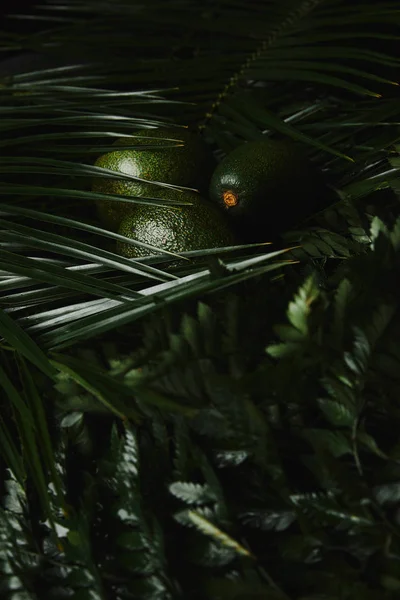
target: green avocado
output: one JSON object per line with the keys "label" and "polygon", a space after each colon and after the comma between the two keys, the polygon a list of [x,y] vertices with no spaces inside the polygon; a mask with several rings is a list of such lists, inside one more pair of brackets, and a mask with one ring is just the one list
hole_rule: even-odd
{"label": "green avocado", "polygon": [[266,139],[243,143],[223,158],[213,173],[210,184],[210,199],[219,205],[241,232],[246,241],[263,241],[292,226],[322,209],[333,201],[333,191],[326,185],[321,173],[307,158],[294,142]]}
{"label": "green avocado", "polygon": [[[190,202],[192,205],[185,205],[169,207],[162,207],[149,204],[145,205],[137,205],[134,211],[124,217],[120,225],[118,233],[132,239],[155,246],[161,249],[177,253],[232,245],[236,243],[236,239],[223,213],[211,203],[196,193],[187,191],[181,192],[174,190],[160,188],[158,194],[160,198]],[[155,253],[145,248],[118,241],[117,246],[117,252],[126,257],[140,257]]]}
{"label": "green avocado", "polygon": [[[183,128],[164,128],[140,130],[134,133],[134,137],[120,138],[115,142],[116,150],[102,155],[96,161],[94,165],[150,181],[160,182],[207,191],[212,171],[214,167],[213,157],[206,144],[201,137]],[[124,179],[99,178],[94,179],[92,190],[101,193],[132,196],[155,196],[153,191],[161,188],[153,184],[151,185],[142,182]],[[100,219],[104,226],[112,230],[117,230],[120,223],[126,212],[131,210],[132,205],[125,202],[105,201],[100,200],[96,202]],[[136,149],[127,149],[123,146],[140,146]],[[139,148],[144,145],[152,145],[152,148]],[[171,146],[178,142],[182,142],[180,146]]]}

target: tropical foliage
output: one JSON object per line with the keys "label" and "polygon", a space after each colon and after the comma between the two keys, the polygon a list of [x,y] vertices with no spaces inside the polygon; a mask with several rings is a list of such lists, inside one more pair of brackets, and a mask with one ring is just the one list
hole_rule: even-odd
{"label": "tropical foliage", "polygon": [[[85,2],[49,0],[25,15],[10,17],[0,37],[3,60],[0,67],[0,403],[0,598],[15,600],[74,598],[81,600],[146,599],[392,600],[400,592],[400,446],[399,441],[400,305],[398,289],[400,266],[400,147],[398,75],[399,10],[397,2],[326,0],[206,0]],[[176,137],[165,144],[179,144],[179,126],[188,125],[202,133],[218,159],[242,142],[265,136],[295,139],[326,176],[337,195],[337,202],[265,243],[186,253],[180,259],[164,253],[132,261],[114,253],[115,234],[100,227],[94,208],[93,177],[118,177],[92,164],[119,137],[166,122],[176,127]],[[126,202],[155,202],[150,198],[126,198]]]}

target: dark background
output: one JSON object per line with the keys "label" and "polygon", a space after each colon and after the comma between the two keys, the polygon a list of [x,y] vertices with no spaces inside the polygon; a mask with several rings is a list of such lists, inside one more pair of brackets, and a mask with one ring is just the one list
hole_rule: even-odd
{"label": "dark background", "polygon": [[34,0],[3,0],[0,4],[0,15],[2,16],[8,13],[20,12],[30,7],[34,4]]}
{"label": "dark background", "polygon": [[[38,0],[0,0],[0,30],[7,31],[16,31],[28,33],[33,28],[34,24],[32,21],[24,21],[20,19],[9,18],[5,15],[11,15],[34,14],[34,6],[39,4]],[[0,53],[0,61],[2,57]]]}

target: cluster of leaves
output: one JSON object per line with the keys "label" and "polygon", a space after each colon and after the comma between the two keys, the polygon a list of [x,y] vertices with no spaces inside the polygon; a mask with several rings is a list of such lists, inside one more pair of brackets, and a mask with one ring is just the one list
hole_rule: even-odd
{"label": "cluster of leaves", "polygon": [[[214,307],[201,302],[183,316],[170,311],[161,318],[144,322],[144,342],[142,350],[120,356],[111,343],[102,354],[82,349],[64,361],[64,372],[56,377],[56,387],[44,387],[41,378],[33,380],[24,360],[20,361],[21,383],[11,382],[4,370],[1,383],[8,381],[9,401],[1,418],[5,432],[12,416],[24,449],[22,458],[10,433],[2,438],[2,453],[8,460],[1,515],[1,589],[5,598],[37,598],[69,597],[73,592],[80,598],[263,598],[303,600],[346,598],[395,598],[400,588],[398,569],[400,557],[399,501],[400,453],[398,426],[400,304],[396,282],[400,264],[400,219],[391,232],[377,217],[372,223],[369,251],[345,262],[340,278],[337,273],[321,284],[314,275],[307,277],[289,301],[278,326],[278,311],[260,322],[260,303],[267,304],[274,284],[266,282],[263,296],[245,304],[239,294],[230,293]],[[37,387],[46,402],[57,397],[57,414],[45,418]],[[35,432],[40,430],[43,447],[35,447]],[[95,388],[89,372],[102,378]],[[111,418],[108,402],[113,405],[116,414]],[[100,371],[100,360],[109,366]]]}
{"label": "cluster of leaves", "polygon": [[[0,195],[0,391],[0,470],[2,475],[0,521],[0,597],[8,600],[70,598],[85,600],[153,599],[390,600],[400,593],[399,451],[399,302],[397,286],[400,261],[398,57],[393,55],[398,39],[399,13],[396,2],[325,0],[184,0],[146,3],[49,0],[38,7],[20,29],[0,33],[0,50],[12,60],[0,69]],[[109,149],[115,138],[163,123],[190,124],[203,134],[218,158],[241,142],[269,135],[295,139],[321,168],[340,195],[338,203],[281,237],[285,250],[243,246],[185,254],[175,267],[176,256],[151,257],[135,261],[115,255],[113,243],[119,236],[100,228],[93,210],[92,177],[121,177],[92,165],[96,156]],[[35,52],[27,68],[17,54],[27,50]],[[126,202],[151,202],[155,199],[126,197]]]}

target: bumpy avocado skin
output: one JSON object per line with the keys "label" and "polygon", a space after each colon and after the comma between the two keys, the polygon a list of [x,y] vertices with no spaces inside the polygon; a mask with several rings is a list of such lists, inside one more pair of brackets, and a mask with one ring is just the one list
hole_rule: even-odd
{"label": "bumpy avocado skin", "polygon": [[[210,184],[210,198],[220,206],[241,231],[247,241],[262,241],[295,224],[328,205],[332,200],[332,191],[327,187],[319,170],[311,164],[295,143],[291,142],[265,139],[242,144],[226,156],[215,169]],[[237,204],[226,206],[224,199],[224,193],[231,191],[237,199]]]}
{"label": "bumpy avocado skin", "polygon": [[[138,205],[135,211],[125,217],[121,222],[118,233],[132,239],[152,245],[161,249],[177,253],[181,252],[233,245],[237,242],[232,230],[223,213],[212,204],[194,192],[183,192],[179,194],[173,190],[164,190],[158,195],[167,199],[186,201],[193,204],[173,207],[162,207],[150,205]],[[135,258],[157,253],[144,248],[121,242],[117,242],[117,252],[126,257]]]}
{"label": "bumpy avocado skin", "polygon": [[[183,128],[166,128],[162,128],[141,130],[134,133],[135,138],[120,138],[115,142],[116,150],[102,155],[96,160],[95,165],[151,181],[155,181],[203,190],[207,190],[214,165],[214,160],[212,154],[201,137]],[[109,194],[136,196],[154,196],[153,191],[159,187],[138,181],[117,179],[96,178],[93,183],[93,191]],[[104,226],[112,230],[117,230],[122,218],[137,206],[133,203],[100,200],[96,203],[100,219]],[[159,148],[138,149],[130,150],[123,147],[135,145],[151,145]],[[169,143],[165,139],[182,141],[182,146],[164,147]]]}

